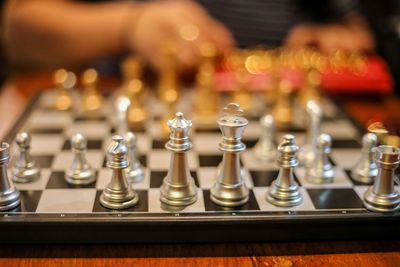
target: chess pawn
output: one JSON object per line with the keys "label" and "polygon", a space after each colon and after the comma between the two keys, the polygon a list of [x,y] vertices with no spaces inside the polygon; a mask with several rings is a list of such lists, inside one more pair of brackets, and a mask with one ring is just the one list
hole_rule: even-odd
{"label": "chess pawn", "polygon": [[133,206],[137,204],[139,200],[138,196],[129,183],[125,175],[124,169],[128,168],[128,161],[127,159],[128,149],[123,141],[123,137],[117,135],[112,137],[112,141],[107,150],[107,167],[112,169],[112,175],[110,183],[106,187],[103,191],[100,197],[100,204],[105,207],[111,209],[125,209]]}
{"label": "chess pawn", "polygon": [[54,77],[54,83],[56,84],[57,90],[54,108],[61,111],[70,110],[72,107],[72,102],[73,104],[71,91],[74,86],[75,86],[76,82],[76,77],[74,73],[70,72],[68,72],[64,69],[60,69],[55,72]]}
{"label": "chess pawn", "polygon": [[192,124],[190,120],[186,120],[181,112],[178,112],[173,120],[168,120],[168,125],[170,129],[170,139],[165,146],[167,150],[171,151],[171,158],[170,165],[167,176],[164,178],[163,183],[160,189],[160,201],[168,205],[175,206],[186,206],[195,202],[197,198],[197,189],[195,185],[194,180],[191,176],[188,165],[187,152],[192,148],[192,144],[189,139],[189,131]]}
{"label": "chess pawn", "polygon": [[83,109],[86,114],[91,116],[100,115],[95,111],[98,111],[101,107],[103,103],[103,99],[102,95],[98,92],[98,74],[96,70],[94,69],[88,69],[83,73],[82,78],[82,84],[84,88],[83,97]]}
{"label": "chess pawn", "polygon": [[144,170],[139,160],[139,158],[137,146],[137,139],[136,135],[132,132],[128,132],[125,136],[125,143],[128,149],[128,158],[129,166],[125,169],[124,169],[126,177],[130,183],[136,183],[142,181],[144,178]]}
{"label": "chess pawn", "polygon": [[73,161],[70,167],[66,172],[65,176],[65,180],[69,183],[75,185],[89,184],[93,183],[96,179],[94,171],[88,163],[85,155],[87,147],[87,142],[83,135],[78,133],[78,134],[73,135],[70,141],[72,151],[74,155]]}
{"label": "chess pawn", "polygon": [[9,162],[10,157],[9,144],[4,142],[0,146],[0,211],[10,210],[20,205],[20,194],[18,190],[14,186],[10,178],[9,180],[7,167]]}
{"label": "chess pawn", "polygon": [[354,180],[366,184],[371,184],[376,177],[378,173],[378,169],[376,164],[373,158],[373,151],[376,146],[378,141],[376,135],[372,133],[368,133],[363,136],[362,143],[362,154],[360,159],[352,170],[351,175]]}
{"label": "chess pawn", "polygon": [[16,143],[18,147],[19,152],[19,156],[15,163],[13,170],[13,181],[20,183],[26,183],[34,181],[40,178],[40,168],[36,166],[35,162],[30,154],[30,150],[31,138],[29,134],[25,132],[21,132],[16,137]]}
{"label": "chess pawn", "polygon": [[331,152],[332,140],[330,135],[326,134],[321,134],[317,140],[317,146],[316,157],[313,162],[311,166],[307,170],[306,175],[306,179],[311,183],[320,184],[329,183],[333,182],[335,172],[332,164],[329,159],[329,156]]}
{"label": "chess pawn", "polygon": [[210,191],[211,195],[210,197],[213,202],[220,206],[233,207],[239,206],[245,204],[249,198],[249,191],[244,182],[243,174],[241,170],[239,153],[245,150],[246,146],[241,142],[241,138],[248,123],[247,119],[242,117],[243,111],[237,103],[229,103],[224,109],[225,115],[217,121],[223,136],[222,140],[219,144],[219,150],[223,152],[223,158],[220,169],[217,173],[216,181]]}
{"label": "chess pawn", "polygon": [[298,162],[296,154],[299,149],[295,142],[295,137],[292,135],[285,135],[281,143],[278,148],[279,156],[278,161],[280,168],[278,176],[272,183],[267,192],[266,197],[267,201],[276,206],[289,207],[296,206],[302,203],[302,197],[300,193],[298,184],[295,182],[293,174],[293,169],[298,166]]}
{"label": "chess pawn", "polygon": [[116,118],[116,133],[119,135],[123,136],[127,133],[129,129],[128,122],[128,111],[131,104],[131,103],[128,97],[122,95],[117,98],[115,102]]}
{"label": "chess pawn", "polygon": [[289,126],[290,126],[293,121],[293,108],[291,102],[291,94],[293,90],[292,83],[286,80],[282,80],[280,83],[278,97],[275,106],[272,111],[272,114],[275,120],[276,124],[278,128],[285,128]]}
{"label": "chess pawn", "polygon": [[372,211],[381,212],[393,212],[400,209],[400,194],[394,189],[395,174],[395,170],[400,164],[400,149],[392,146],[382,145],[374,148],[374,157],[378,167],[378,174],[373,185],[369,187],[364,196],[363,202],[366,208]]}
{"label": "chess pawn", "polygon": [[272,115],[268,114],[260,118],[261,132],[261,136],[254,148],[254,152],[257,159],[264,162],[273,161],[276,156],[276,146],[274,140],[275,134],[275,130],[274,119]]}
{"label": "chess pawn", "polygon": [[307,129],[306,138],[304,146],[300,149],[299,158],[300,164],[307,166],[311,164],[314,160],[316,152],[317,142],[318,136],[320,135],[321,127],[322,115],[323,117],[322,109],[319,103],[312,100],[307,103],[307,121],[308,125]]}

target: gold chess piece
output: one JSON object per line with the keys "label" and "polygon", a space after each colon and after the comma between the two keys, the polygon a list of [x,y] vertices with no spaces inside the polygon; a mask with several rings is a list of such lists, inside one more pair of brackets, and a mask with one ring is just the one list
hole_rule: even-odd
{"label": "gold chess piece", "polygon": [[282,80],[279,85],[279,88],[277,101],[272,111],[272,114],[275,120],[276,124],[278,128],[286,128],[292,124],[293,120],[294,113],[293,108],[291,102],[291,95],[293,91],[292,83],[286,80]]}
{"label": "gold chess piece", "polygon": [[200,46],[200,51],[202,58],[202,62],[199,67],[196,77],[196,86],[194,104],[194,116],[196,120],[197,127],[209,127],[216,126],[216,122],[219,112],[219,106],[220,102],[218,93],[215,88],[214,83],[215,68],[214,66],[215,62],[216,50],[215,46],[209,43],[207,43]]}
{"label": "gold chess piece", "polygon": [[83,110],[85,114],[91,116],[102,115],[98,113],[104,101],[103,96],[99,93],[98,88],[98,74],[96,70],[91,68],[85,71],[82,76],[82,84],[84,89],[83,94]]}
{"label": "gold chess piece", "polygon": [[127,117],[129,128],[133,130],[137,130],[143,128],[144,124],[148,117],[148,111],[144,105],[146,98],[145,89],[145,85],[141,79],[142,73],[142,63],[139,57],[135,56],[129,56],[123,61],[122,65],[122,69],[123,77],[124,81],[122,87],[122,94],[128,97],[131,103],[129,107]]}
{"label": "gold chess piece", "polygon": [[250,53],[245,50],[235,52],[232,56],[231,54],[229,61],[232,68],[234,72],[236,80],[236,88],[232,93],[231,102],[238,103],[243,109],[247,111],[251,110],[252,106],[252,96],[249,90],[249,86],[250,74],[246,68],[246,60]]}
{"label": "gold chess piece", "polygon": [[53,79],[55,84],[57,88],[57,92],[55,98],[54,108],[57,110],[63,111],[70,110],[72,107],[72,98],[71,91],[74,86],[75,86],[76,82],[76,77],[74,73],[66,71],[65,69],[60,69],[55,72]]}
{"label": "gold chess piece", "polygon": [[389,135],[389,131],[386,128],[382,122],[374,122],[370,124],[369,124],[367,128],[368,132],[374,133],[377,136],[379,144],[383,145],[387,145],[387,140]]}
{"label": "gold chess piece", "polygon": [[163,102],[169,103],[171,100],[171,98],[175,98],[175,95],[179,95],[180,92],[176,62],[176,47],[172,43],[168,42],[164,45],[162,53],[163,55],[163,65],[160,74],[158,86],[157,91],[158,98]]}
{"label": "gold chess piece", "polygon": [[267,54],[266,58],[268,59],[269,63],[269,68],[270,82],[267,87],[265,91],[265,98],[266,104],[270,106],[272,105],[277,101],[279,86],[280,75],[279,75],[281,63],[281,61],[279,58],[279,52],[275,50],[271,50],[266,52]]}
{"label": "gold chess piece", "polygon": [[320,101],[321,97],[320,94],[319,89],[321,82],[321,76],[317,69],[311,68],[307,72],[305,81],[299,93],[299,97],[300,105],[305,108],[308,102],[312,100],[316,101]]}

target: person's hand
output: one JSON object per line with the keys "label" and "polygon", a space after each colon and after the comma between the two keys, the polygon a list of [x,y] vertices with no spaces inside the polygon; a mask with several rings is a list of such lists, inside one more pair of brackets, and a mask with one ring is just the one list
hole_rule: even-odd
{"label": "person's hand", "polygon": [[339,50],[347,52],[365,52],[373,50],[375,46],[374,40],[366,24],[357,16],[351,16],[340,22],[341,23],[321,24],[301,24],[294,27],[289,33],[285,41],[285,45],[291,48],[300,48],[307,45],[313,45],[318,47],[322,52],[329,53]]}
{"label": "person's hand", "polygon": [[206,11],[197,4],[191,1],[156,1],[141,5],[135,19],[135,23],[128,27],[126,33],[127,48],[138,53],[153,66],[159,70],[163,65],[164,59],[162,49],[168,43],[175,45],[178,68],[181,70],[193,68],[198,62],[199,56],[199,46],[205,43],[213,43],[217,49],[217,53],[221,54],[228,53],[233,46],[234,42],[230,33],[222,24],[210,17]]}

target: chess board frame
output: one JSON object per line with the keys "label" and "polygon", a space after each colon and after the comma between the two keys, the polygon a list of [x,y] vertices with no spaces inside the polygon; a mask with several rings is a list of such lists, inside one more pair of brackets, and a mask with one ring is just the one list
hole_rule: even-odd
{"label": "chess board frame", "polygon": [[[73,214],[69,213],[24,213],[0,212],[0,233],[2,237],[0,243],[169,243],[202,242],[253,242],[276,241],[319,240],[368,239],[386,239],[399,238],[400,212],[386,214],[370,212],[366,210],[354,210],[338,209],[340,210],[320,211],[222,211],[217,214],[211,213],[172,212],[168,213],[129,213],[123,211]],[[6,136],[5,141],[10,142],[19,130],[34,108],[40,96],[39,93],[29,104],[18,120]],[[348,120],[359,130],[363,130],[348,114],[344,112]]]}

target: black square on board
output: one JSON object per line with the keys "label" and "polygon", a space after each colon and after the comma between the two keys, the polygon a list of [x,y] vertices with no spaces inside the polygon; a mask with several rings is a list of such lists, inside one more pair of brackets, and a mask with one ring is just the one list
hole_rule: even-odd
{"label": "black square on board", "polygon": [[168,141],[168,139],[156,139],[152,141],[152,149],[165,149],[165,145]]}
{"label": "black square on board", "polygon": [[[96,181],[90,184],[84,185],[74,185],[67,183],[67,182],[64,177],[65,177],[65,172],[61,171],[55,171],[51,173],[51,174],[48,182],[46,188],[50,188],[65,189],[85,188],[95,188]],[[97,179],[97,172],[95,172],[95,175]]]}
{"label": "black square on board", "polygon": [[12,210],[4,211],[5,212],[9,213],[18,212],[35,212],[37,208],[42,192],[43,191],[20,191],[20,196],[21,204],[13,209]]}
{"label": "black square on board", "polygon": [[[160,188],[163,182],[163,180],[166,176],[167,175],[167,171],[151,171],[150,176],[150,188]],[[199,185],[197,173],[196,171],[190,171],[191,176],[192,176],[197,187],[199,187]]]}
{"label": "black square on board", "polygon": [[[263,187],[270,186],[273,181],[277,178],[279,171],[279,170],[253,170],[249,172],[253,181],[253,185],[256,187]],[[300,184],[295,174],[293,173],[294,178],[298,185],[300,185]]]}
{"label": "black square on board", "polygon": [[199,155],[199,161],[200,167],[214,167],[218,166],[220,162],[221,162],[223,157],[222,154],[218,154],[214,155]]}
{"label": "black square on board", "polygon": [[29,132],[32,134],[62,134],[63,132],[63,128],[34,128],[29,130]]}
{"label": "black square on board", "polygon": [[86,116],[79,116],[75,118],[74,121],[77,122],[94,121],[106,121],[106,117],[104,116],[92,116],[94,117]]}
{"label": "black square on board", "polygon": [[53,155],[34,155],[33,158],[37,166],[39,166],[41,168],[50,168],[52,164],[54,157]]}
{"label": "black square on board", "polygon": [[127,209],[121,210],[114,210],[103,207],[100,203],[100,197],[102,193],[101,189],[100,191],[97,191],[93,208],[93,212],[122,212],[120,213],[127,212],[147,212],[148,210],[148,196],[147,191],[143,190],[136,190],[136,194],[137,193],[139,198],[139,202],[134,206]]}
{"label": "black square on board", "polygon": [[332,141],[332,148],[361,148],[361,145],[357,140],[353,139],[343,139],[333,138]]}
{"label": "black square on board", "polygon": [[229,211],[227,212],[234,211],[257,210],[260,210],[256,199],[252,190],[250,190],[248,202],[238,207],[226,207],[220,206],[211,201],[210,196],[210,190],[203,190],[203,193],[205,208],[206,211]]}
{"label": "black square on board", "polygon": [[307,189],[309,195],[316,209],[350,209],[363,208],[363,204],[361,200],[356,193],[352,188],[323,188],[319,189]]}
{"label": "black square on board", "polygon": [[253,148],[255,146],[258,141],[257,139],[242,139],[242,142],[245,144],[247,149]]}
{"label": "black square on board", "polygon": [[[102,140],[87,140],[87,149],[90,150],[98,150],[102,149]],[[62,150],[71,150],[71,144],[70,140],[66,140],[63,145],[62,148]]]}

